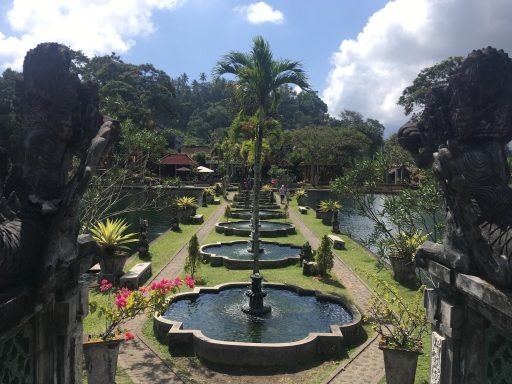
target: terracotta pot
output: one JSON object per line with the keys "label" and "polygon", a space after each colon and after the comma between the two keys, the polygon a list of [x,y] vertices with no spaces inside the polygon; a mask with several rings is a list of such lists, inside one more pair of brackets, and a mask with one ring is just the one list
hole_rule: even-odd
{"label": "terracotta pot", "polygon": [[394,349],[383,347],[378,347],[383,351],[386,379],[386,384],[414,384],[418,357],[422,353],[413,351]]}
{"label": "terracotta pot", "polygon": [[87,374],[88,384],[115,384],[115,380],[119,350],[119,346],[125,339],[120,338],[106,341],[92,341],[84,342],[83,346],[85,367]]}
{"label": "terracotta pot", "polygon": [[398,282],[407,284],[416,282],[417,278],[415,270],[415,265],[413,261],[409,259],[401,258],[399,257],[389,256],[390,261],[393,273],[393,278]]}
{"label": "terracotta pot", "polygon": [[109,253],[103,252],[100,258],[101,274],[110,281],[108,277],[112,275],[113,282],[116,283],[123,274],[123,269],[127,259],[129,255],[124,252]]}

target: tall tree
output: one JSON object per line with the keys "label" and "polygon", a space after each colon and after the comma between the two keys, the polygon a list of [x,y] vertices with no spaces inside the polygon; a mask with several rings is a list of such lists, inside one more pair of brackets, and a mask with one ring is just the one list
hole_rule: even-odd
{"label": "tall tree", "polygon": [[261,175],[261,151],[264,126],[269,108],[277,105],[279,87],[288,84],[295,84],[305,91],[310,88],[300,62],[287,60],[274,60],[272,52],[268,43],[260,35],[253,39],[253,46],[250,53],[232,51],[219,60],[214,70],[215,75],[233,74],[237,79],[237,94],[242,101],[242,106],[249,97],[255,97],[258,109],[258,125],[256,133],[256,143],[254,169],[254,200],[252,238],[254,245],[254,274],[259,273],[259,201],[258,203]]}
{"label": "tall tree", "polygon": [[404,89],[397,103],[399,105],[403,107],[406,115],[412,114],[412,118],[417,119],[419,111],[422,111],[428,96],[433,87],[447,84],[448,77],[456,71],[462,62],[463,58],[458,56],[454,57],[450,57],[430,67],[422,69],[411,85]]}

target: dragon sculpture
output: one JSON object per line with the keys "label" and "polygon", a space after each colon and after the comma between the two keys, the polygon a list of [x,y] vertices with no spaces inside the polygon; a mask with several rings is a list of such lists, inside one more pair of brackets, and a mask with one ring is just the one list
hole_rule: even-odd
{"label": "dragon sculpture", "polygon": [[105,149],[119,131],[118,123],[102,116],[99,110],[98,90],[95,84],[81,81],[73,68],[70,49],[56,43],[44,43],[28,52],[24,61],[23,76],[16,85],[16,104],[17,127],[9,144],[0,142],[0,289],[5,292],[14,287],[28,284],[38,288],[60,285],[55,280],[55,271],[64,270],[77,263],[78,210],[80,200],[95,169]]}
{"label": "dragon sculpture", "polygon": [[512,61],[504,51],[489,47],[471,52],[445,85],[434,88],[418,121],[408,123],[401,127],[398,134],[400,145],[412,153],[419,167],[427,167],[431,165],[445,195],[447,214],[446,230],[443,245],[426,243],[417,251],[417,262],[421,263],[421,259],[431,258],[460,272],[479,276],[501,288],[512,288],[511,260],[512,256],[512,190],[509,186],[510,173],[506,155],[507,144],[512,139]]}

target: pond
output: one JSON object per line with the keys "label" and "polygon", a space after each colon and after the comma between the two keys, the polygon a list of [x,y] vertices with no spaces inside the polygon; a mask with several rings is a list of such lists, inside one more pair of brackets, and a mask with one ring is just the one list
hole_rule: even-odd
{"label": "pond", "polygon": [[319,299],[312,295],[300,295],[290,290],[264,287],[268,294],[264,302],[272,307],[272,311],[268,314],[261,316],[256,316],[244,313],[241,308],[248,301],[245,293],[247,289],[238,287],[223,290],[217,293],[203,293],[192,299],[183,299],[174,301],[163,317],[170,320],[183,322],[183,330],[199,329],[206,336],[217,340],[262,343],[281,343],[295,341],[305,338],[310,332],[329,332],[332,324],[344,324],[352,321],[352,315],[345,307],[338,303]]}

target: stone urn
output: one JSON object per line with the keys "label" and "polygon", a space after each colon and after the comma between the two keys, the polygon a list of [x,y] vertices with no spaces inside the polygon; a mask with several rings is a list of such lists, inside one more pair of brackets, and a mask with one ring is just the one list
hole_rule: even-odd
{"label": "stone urn", "polygon": [[385,368],[386,382],[388,384],[414,384],[418,357],[422,353],[420,352],[407,350],[387,348],[387,347],[380,346],[379,348],[383,351]]}
{"label": "stone urn", "polygon": [[83,343],[84,361],[87,374],[87,380],[88,384],[115,384],[118,357],[120,344],[124,341],[123,337],[105,341],[87,341]]}
{"label": "stone urn", "polygon": [[99,260],[101,271],[101,275],[99,281],[106,279],[111,282],[115,284],[119,281],[120,278],[123,274],[123,269],[127,260],[129,256],[128,253],[120,251],[110,252],[103,250]]}
{"label": "stone urn", "polygon": [[417,278],[415,270],[415,266],[414,261],[409,258],[397,257],[398,256],[389,255],[389,258],[393,273],[393,278],[398,282],[406,284],[413,284],[417,282]]}

